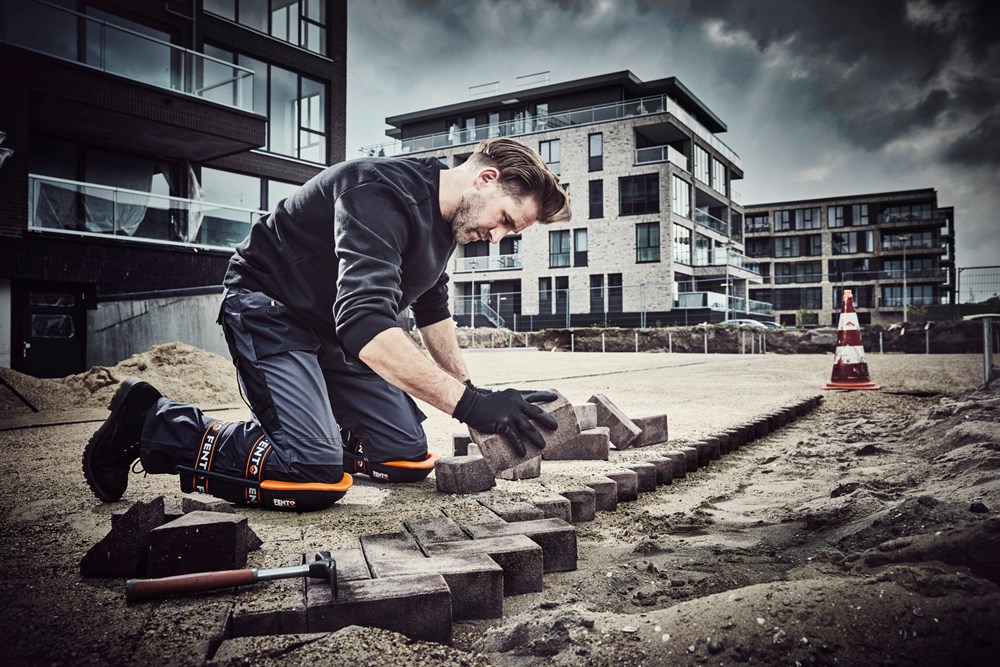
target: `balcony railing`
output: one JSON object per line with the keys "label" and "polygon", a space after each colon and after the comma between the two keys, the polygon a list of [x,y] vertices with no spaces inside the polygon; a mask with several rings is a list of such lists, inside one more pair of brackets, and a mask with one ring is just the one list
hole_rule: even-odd
{"label": "balcony railing", "polygon": [[253,111],[253,72],[248,69],[150,37],[96,18],[38,0],[5,0],[3,4],[3,20],[0,24],[0,40],[9,44],[150,85],[206,99],[244,111]]}
{"label": "balcony railing", "polygon": [[143,241],[169,245],[193,246],[229,250],[246,237],[253,222],[266,212],[139,191],[29,174],[29,230],[108,238],[126,241]]}
{"label": "balcony railing", "polygon": [[737,204],[742,205],[742,194],[734,189],[730,186],[730,197],[731,201]]}
{"label": "balcony railing", "polygon": [[[908,308],[914,306],[939,305],[942,301],[941,296],[925,295],[918,295],[908,297],[905,304]],[[902,308],[904,304],[902,296],[890,296],[881,298],[881,307],[891,307]]]}
{"label": "balcony railing", "polygon": [[695,216],[694,218],[696,223],[724,235],[728,233],[728,223],[711,215],[705,209],[695,209]]}
{"label": "balcony railing", "polygon": [[459,257],[455,258],[453,273],[480,272],[517,269],[521,269],[523,265],[522,254],[508,254],[504,255],[469,257]]}
{"label": "balcony railing", "polygon": [[473,129],[459,128],[456,124],[447,132],[365,146],[360,149],[363,154],[392,156],[414,152],[428,151],[477,142],[489,138],[504,136],[515,136],[550,131],[573,126],[580,126],[664,113],[671,114],[738,168],[742,168],[739,156],[668,95],[659,95],[612,104],[600,105],[499,123],[479,126]]}
{"label": "balcony railing", "polygon": [[696,267],[715,266],[723,267],[727,265],[754,273],[760,276],[760,263],[749,259],[742,255],[731,253],[727,261],[725,257],[713,258],[711,260],[695,258],[694,262],[692,266]]}
{"label": "balcony railing", "polygon": [[687,157],[679,151],[669,146],[659,146],[636,149],[635,154],[635,165],[646,164],[668,162],[677,166],[686,171],[689,171],[689,162]]}
{"label": "balcony railing", "polygon": [[455,310],[454,315],[463,316],[467,315],[471,318],[470,323],[475,322],[475,318],[480,316],[487,320],[497,327],[502,328],[506,326],[505,318],[487,302],[481,297],[477,298],[469,296],[455,297]]}
{"label": "balcony railing", "polygon": [[945,245],[932,239],[912,239],[906,242],[902,242],[897,239],[887,238],[883,238],[881,245],[882,250],[887,251],[901,251],[904,249],[933,249]]}

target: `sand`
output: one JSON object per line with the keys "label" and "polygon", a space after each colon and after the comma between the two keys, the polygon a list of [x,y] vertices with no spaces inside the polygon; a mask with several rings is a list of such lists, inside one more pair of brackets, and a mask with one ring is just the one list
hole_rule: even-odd
{"label": "sand", "polygon": [[[981,391],[981,358],[974,355],[870,355],[868,359],[880,392],[825,392],[823,404],[810,415],[682,480],[578,526],[579,562],[575,572],[547,574],[542,593],[505,598],[504,619],[455,624],[453,647],[415,642],[385,631],[352,627],[331,635],[267,637],[213,644],[232,605],[268,596],[249,589],[126,607],[120,581],[81,579],[78,561],[108,531],[110,512],[159,495],[181,498],[174,477],[134,475],[123,502],[107,505],[92,498],[80,472],[80,455],[117,383],[130,375],[144,376],[171,398],[198,403],[229,419],[245,416],[228,360],[181,344],[155,347],[116,366],[61,379],[37,380],[1,368],[0,373],[42,410],[33,414],[0,387],[0,475],[4,501],[0,506],[0,623],[9,639],[6,653],[13,664],[413,664],[626,664],[754,664],[929,665],[996,664],[1000,644],[1000,390]],[[629,415],[669,414],[671,448],[819,392],[830,373],[831,355],[596,354],[487,349],[466,354],[476,384],[556,388],[574,403],[603,392]],[[472,498],[437,494],[432,479],[408,487],[387,487],[360,480],[341,502],[320,514],[290,515],[237,508],[266,543],[250,562],[267,568],[312,548],[348,543],[356,534],[399,530],[401,519],[458,510]],[[548,480],[588,474],[637,455],[614,452],[610,463],[545,462],[541,479],[499,484],[483,497],[531,497]],[[424,406],[431,449],[446,453],[461,424]]]}

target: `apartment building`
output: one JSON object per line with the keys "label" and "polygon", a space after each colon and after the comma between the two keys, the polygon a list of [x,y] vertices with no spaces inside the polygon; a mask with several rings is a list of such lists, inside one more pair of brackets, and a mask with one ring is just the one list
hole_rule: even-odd
{"label": "apartment building", "polygon": [[928,306],[952,304],[955,297],[954,208],[938,206],[936,189],[922,189],[748,205],[745,210],[745,241],[747,254],[759,262],[764,283],[751,289],[751,297],[771,303],[781,325],[837,325],[843,288],[852,289],[860,323],[883,324],[920,319]]}
{"label": "apartment building", "polygon": [[450,271],[455,318],[461,325],[504,326],[520,330],[605,323],[622,326],[648,326],[715,321],[752,311],[754,317],[766,316],[766,305],[747,302],[748,286],[760,283],[759,270],[743,254],[743,210],[733,184],[744,176],[739,156],[718,137],[727,126],[675,77],[643,82],[628,70],[561,83],[549,83],[547,73],[520,77],[513,91],[501,92],[499,84],[475,87],[469,99],[450,105],[386,118],[394,141],[361,149],[368,155],[410,155],[436,157],[450,167],[464,163],[481,139],[509,136],[538,150],[572,196],[572,222],[534,226],[495,245],[479,242],[458,248]]}
{"label": "apartment building", "polygon": [[85,369],[89,314],[101,303],[135,294],[185,294],[219,288],[233,246],[245,236],[253,220],[324,167],[345,158],[346,0],[169,0],[148,3],[125,0],[0,0],[0,130],[7,155],[0,168],[0,364],[38,376],[63,375]]}

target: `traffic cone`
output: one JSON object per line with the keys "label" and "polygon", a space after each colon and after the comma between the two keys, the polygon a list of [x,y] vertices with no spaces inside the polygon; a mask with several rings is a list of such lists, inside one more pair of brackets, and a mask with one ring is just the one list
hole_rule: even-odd
{"label": "traffic cone", "polygon": [[842,309],[839,319],[838,326],[837,345],[831,379],[822,389],[827,390],[876,390],[881,388],[870,380],[857,316],[854,306],[852,289],[845,289],[843,295]]}

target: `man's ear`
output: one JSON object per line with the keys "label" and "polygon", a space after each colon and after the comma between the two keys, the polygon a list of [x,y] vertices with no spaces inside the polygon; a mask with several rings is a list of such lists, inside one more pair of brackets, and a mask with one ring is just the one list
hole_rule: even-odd
{"label": "man's ear", "polygon": [[482,189],[489,186],[489,185],[498,183],[499,179],[499,171],[493,167],[482,167],[477,173],[475,183],[476,189]]}

